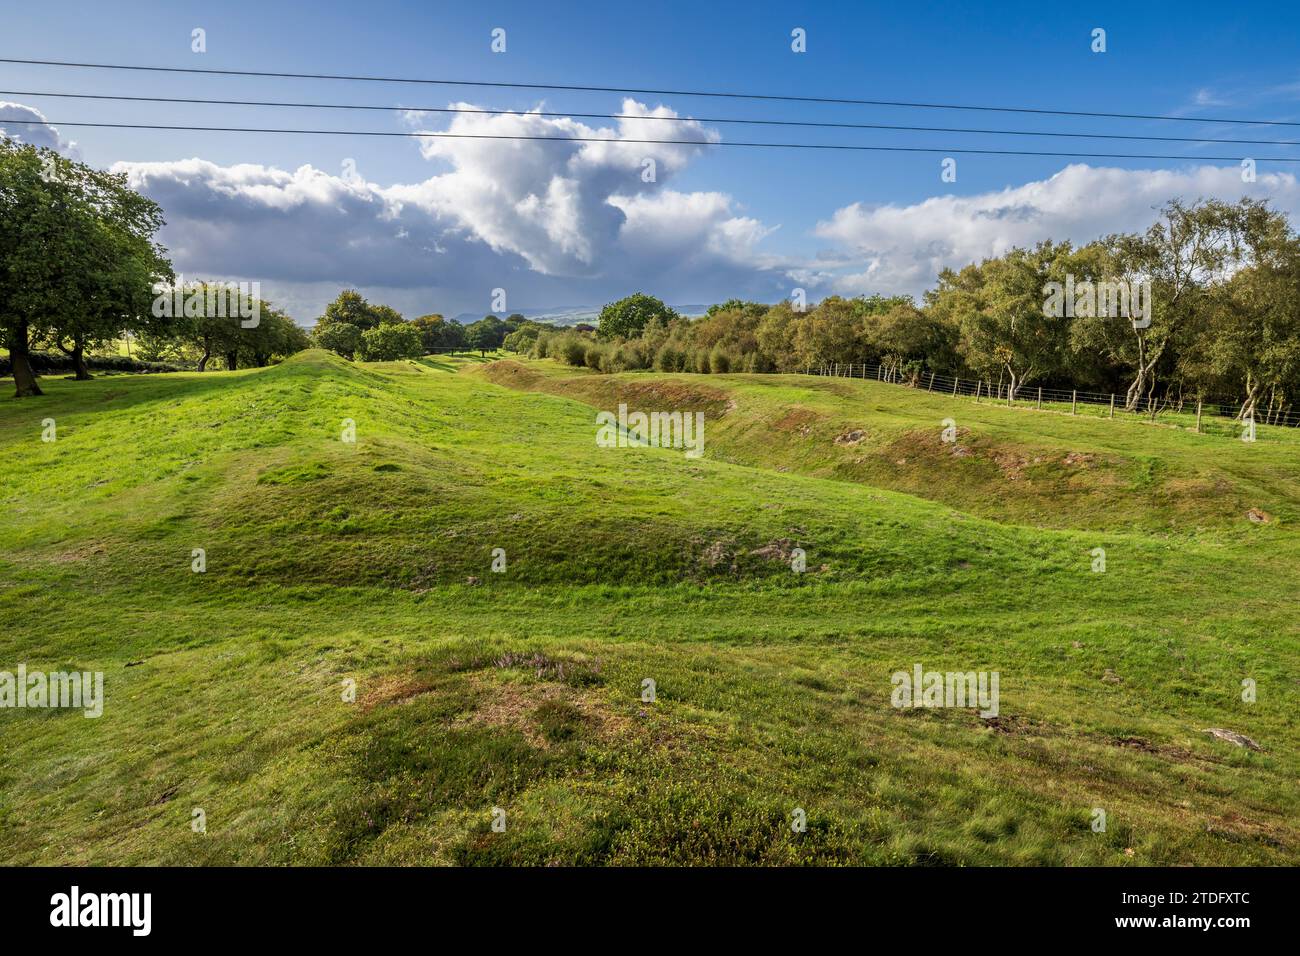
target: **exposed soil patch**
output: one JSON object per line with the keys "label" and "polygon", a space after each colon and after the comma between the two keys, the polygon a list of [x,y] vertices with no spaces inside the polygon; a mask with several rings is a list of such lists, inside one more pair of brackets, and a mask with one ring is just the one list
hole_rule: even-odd
{"label": "exposed soil patch", "polygon": [[478,701],[473,711],[458,722],[517,730],[534,746],[545,750],[556,744],[591,736],[607,739],[626,734],[633,726],[632,718],[620,714],[593,693],[579,691],[562,683],[507,681],[476,677],[471,681],[478,694]]}
{"label": "exposed soil patch", "polygon": [[808,409],[796,407],[790,410],[779,419],[774,422],[772,427],[779,431],[796,433],[803,437],[809,437],[813,432],[813,425],[820,421],[822,416]]}
{"label": "exposed soil patch", "polygon": [[53,560],[59,563],[66,563],[87,560],[96,556],[106,554],[106,549],[103,545],[95,543],[89,543],[55,556]]}
{"label": "exposed soil patch", "polygon": [[859,444],[866,439],[867,435],[865,429],[853,429],[838,435],[834,440],[834,444],[842,446],[851,446]]}
{"label": "exposed soil patch", "polygon": [[362,712],[369,712],[379,705],[398,703],[431,692],[435,685],[430,680],[402,675],[392,675],[375,680],[357,681],[365,687],[357,702]]}

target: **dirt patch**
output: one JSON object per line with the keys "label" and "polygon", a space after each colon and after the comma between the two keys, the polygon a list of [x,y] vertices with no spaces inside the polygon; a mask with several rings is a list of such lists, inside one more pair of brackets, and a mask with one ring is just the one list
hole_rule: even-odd
{"label": "dirt patch", "polygon": [[710,568],[715,568],[729,560],[730,552],[727,546],[722,541],[715,541],[706,548],[700,556],[700,563]]}
{"label": "dirt patch", "polygon": [[617,712],[594,693],[579,691],[563,684],[541,681],[498,680],[477,676],[470,681],[478,694],[478,701],[473,711],[457,721],[461,723],[517,730],[534,746],[545,750],[565,738],[553,732],[553,714],[568,709],[575,714],[581,735],[607,739],[626,735],[633,727],[633,719]]}
{"label": "dirt patch", "polygon": [[859,444],[866,439],[868,433],[863,429],[853,429],[838,435],[834,440],[834,444],[842,446],[853,446]]}
{"label": "dirt patch", "polygon": [[1090,453],[1070,452],[1062,459],[1062,463],[1068,466],[1086,468],[1090,467],[1097,461],[1097,456]]}
{"label": "dirt patch", "polygon": [[994,461],[1008,481],[1018,481],[1024,478],[1024,470],[1028,464],[1028,459],[1024,456],[1008,452],[999,452],[994,455]]}
{"label": "dirt patch", "polygon": [[771,561],[779,561],[783,563],[789,563],[795,544],[788,539],[780,539],[771,542],[757,549],[751,550],[749,554]]}
{"label": "dirt patch", "polygon": [[414,678],[404,675],[391,675],[372,681],[367,681],[364,692],[358,699],[358,705],[364,714],[380,705],[398,703],[431,692],[435,685],[427,679]]}
{"label": "dirt patch", "polygon": [[57,555],[52,559],[58,563],[67,563],[88,560],[96,556],[107,554],[106,546],[96,543],[89,543]]}
{"label": "dirt patch", "polygon": [[802,437],[810,437],[813,433],[813,426],[821,420],[822,416],[808,409],[797,407],[788,411],[779,419],[772,423],[772,427],[779,431],[796,433]]}
{"label": "dirt patch", "polygon": [[1252,523],[1267,523],[1271,521],[1272,516],[1258,508],[1252,508],[1247,511],[1246,516]]}

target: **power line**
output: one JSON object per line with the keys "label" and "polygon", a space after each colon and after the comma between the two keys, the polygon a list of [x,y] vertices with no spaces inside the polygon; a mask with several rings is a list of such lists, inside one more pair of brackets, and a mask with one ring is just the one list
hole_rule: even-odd
{"label": "power line", "polygon": [[[0,123],[13,123],[70,127],[179,131],[192,131],[420,138],[612,143],[623,144],[754,147],[767,148],[993,155],[1052,157],[1056,158],[1190,160],[1236,163],[1251,157],[1233,156],[1201,156],[1193,157],[1162,154],[1096,153],[986,149],[958,147],[920,147],[849,144],[786,143],[739,141],[718,141],[539,135],[515,134],[489,134],[277,128],[263,128],[90,122],[64,122],[52,120],[34,120],[2,119]],[[1260,156],[1253,159],[1271,162],[1298,163],[1300,157]]]}
{"label": "power line", "polygon": [[179,104],[402,112],[478,115],[621,120],[639,120],[790,127],[875,130],[1039,137],[1252,145],[1299,146],[1300,140],[1280,140],[1230,139],[1224,138],[1018,130],[790,120],[707,117],[678,117],[616,113],[588,113],[545,111],[524,111],[470,107],[426,107],[328,103],[96,94],[38,91],[0,91],[0,95]]}
{"label": "power line", "polygon": [[1100,118],[1300,127],[1300,121],[1292,121],[1211,117],[1185,117],[1127,113],[901,101],[714,91],[659,89],[469,80],[461,80],[363,75],[233,70],[116,64],[11,58],[0,58],[1,63],[79,68],[229,76],[416,84],[578,92],[595,92],[666,96],[687,96],[788,102],[976,111]]}

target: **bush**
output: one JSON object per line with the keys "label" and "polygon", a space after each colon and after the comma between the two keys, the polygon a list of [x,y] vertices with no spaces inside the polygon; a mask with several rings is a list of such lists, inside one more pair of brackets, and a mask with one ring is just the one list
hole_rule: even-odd
{"label": "bush", "polygon": [[586,345],[584,352],[584,364],[589,368],[597,371],[601,371],[602,362],[607,354],[607,350],[603,347],[595,343],[590,343]]}
{"label": "bush", "polygon": [[[153,373],[182,371],[187,367],[174,363],[144,361],[124,356],[107,356],[85,355],[86,366],[92,371],[102,371],[132,373]],[[34,351],[29,353],[33,370],[37,375],[76,371],[71,357],[58,353]],[[13,373],[9,356],[0,356],[0,376],[8,376]]]}
{"label": "bush", "polygon": [[713,349],[709,356],[709,371],[714,374],[722,374],[731,371],[731,358],[721,344],[717,344]]}
{"label": "bush", "polygon": [[614,350],[610,363],[611,370],[616,372],[645,369],[651,367],[646,347],[643,343],[634,341],[622,343]]}
{"label": "bush", "polygon": [[559,357],[568,365],[576,367],[584,366],[587,346],[588,342],[576,334],[571,334],[563,337],[558,345]]}

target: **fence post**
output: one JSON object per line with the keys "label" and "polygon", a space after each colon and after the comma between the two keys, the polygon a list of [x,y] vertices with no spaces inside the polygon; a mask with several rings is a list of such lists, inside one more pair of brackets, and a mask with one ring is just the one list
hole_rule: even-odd
{"label": "fence post", "polygon": [[982,385],[982,381],[977,379],[977,385],[975,395],[975,402],[978,403],[980,396],[980,390]]}
{"label": "fence post", "polygon": [[1112,393],[1110,397],[1110,405],[1109,418],[1113,419],[1114,415],[1115,399],[1114,393]]}
{"label": "fence post", "polygon": [[1041,411],[1042,401],[1042,386],[1038,386],[1037,403],[1037,409]]}
{"label": "fence post", "polygon": [[1077,390],[1072,390],[1072,410],[1071,414],[1073,415],[1077,413]]}
{"label": "fence post", "polygon": [[930,378],[929,384],[927,388],[927,392],[932,392],[936,373],[932,372]]}
{"label": "fence post", "polygon": [[1196,433],[1201,434],[1202,401],[1198,398],[1196,417]]}

